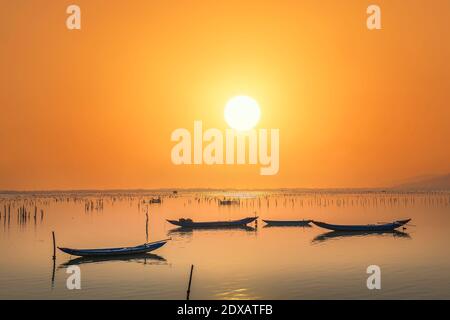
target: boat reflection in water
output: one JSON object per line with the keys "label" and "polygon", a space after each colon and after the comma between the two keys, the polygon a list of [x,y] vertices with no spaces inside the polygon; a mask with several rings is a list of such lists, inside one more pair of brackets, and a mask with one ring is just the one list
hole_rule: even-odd
{"label": "boat reflection in water", "polygon": [[312,225],[305,223],[307,224],[303,224],[297,223],[298,224],[293,223],[291,224],[285,223],[287,224],[267,224],[262,227],[265,228],[304,228],[308,229],[312,228]]}
{"label": "boat reflection in water", "polygon": [[144,254],[139,254],[116,256],[89,257],[81,257],[73,259],[59,265],[59,268],[64,268],[75,265],[92,264],[97,264],[111,262],[125,262],[140,263],[146,265],[163,264],[167,264],[166,259],[158,255],[149,253],[142,253]]}
{"label": "boat reflection in water", "polygon": [[233,227],[221,227],[199,228],[192,228],[180,227],[172,229],[168,231],[168,235],[192,235],[195,231],[196,233],[201,232],[209,232],[230,231],[234,231],[253,232],[257,231],[257,228],[252,227],[248,226],[237,226]]}
{"label": "boat reflection in water", "polygon": [[268,226],[310,226],[310,223],[313,221],[311,220],[271,220],[263,219],[262,221]]}
{"label": "boat reflection in water", "polygon": [[324,233],[316,237],[312,241],[312,243],[319,243],[331,240],[336,240],[345,238],[356,237],[376,236],[381,237],[386,237],[390,236],[395,238],[399,238],[412,239],[408,233],[395,230],[393,231],[332,231]]}

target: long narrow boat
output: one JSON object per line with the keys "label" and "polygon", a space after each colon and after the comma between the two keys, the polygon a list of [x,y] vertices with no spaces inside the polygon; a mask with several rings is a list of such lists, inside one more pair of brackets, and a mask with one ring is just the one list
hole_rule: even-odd
{"label": "long narrow boat", "polygon": [[239,204],[239,200],[228,199],[220,200],[219,198],[219,205],[230,205]]}
{"label": "long narrow boat", "polygon": [[139,254],[150,252],[155,250],[161,247],[166,244],[167,240],[162,240],[156,242],[148,243],[141,245],[133,247],[110,248],[96,249],[79,249],[63,248],[57,247],[61,251],[74,256],[89,257],[119,256]]}
{"label": "long narrow boat", "polygon": [[312,221],[313,224],[322,228],[335,231],[391,231],[403,226],[407,224],[412,219],[401,220],[395,221],[391,223],[380,224],[358,225],[335,225],[317,221]]}
{"label": "long narrow boat", "polygon": [[226,221],[204,222],[195,222],[190,219],[168,220],[167,221],[172,224],[178,226],[185,228],[216,228],[235,227],[244,226],[256,220],[259,217],[250,217],[238,220]]}
{"label": "long narrow boat", "polygon": [[267,225],[268,226],[301,226],[308,227],[312,221],[313,220],[288,220],[284,221],[280,220],[263,220]]}

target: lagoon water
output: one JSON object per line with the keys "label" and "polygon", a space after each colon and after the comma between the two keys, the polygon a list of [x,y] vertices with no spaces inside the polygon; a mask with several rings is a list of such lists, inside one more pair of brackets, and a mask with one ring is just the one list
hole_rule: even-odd
{"label": "lagoon water", "polygon": [[[296,190],[264,191],[191,191],[177,193],[141,191],[120,192],[20,193],[0,194],[0,299],[185,299],[190,267],[195,265],[190,299],[365,299],[450,298],[450,193],[404,193],[369,191],[306,191]],[[265,227],[261,219],[249,229],[181,230],[167,223],[165,219],[191,218],[198,221],[238,219],[256,214],[262,219],[311,219],[340,224],[374,223],[412,217],[412,226],[398,233],[362,235],[332,234],[317,227]],[[148,210],[148,240],[173,239],[149,256],[110,260],[80,260],[58,251],[53,265],[51,232],[55,231],[57,245],[76,248],[88,248],[138,245],[146,241],[146,214]],[[366,285],[367,275],[366,270],[369,265],[378,265],[381,269],[381,290],[369,290]],[[79,265],[81,272],[81,290],[68,290],[66,285],[68,265]],[[225,197],[241,199],[238,205],[219,206],[218,200]],[[162,196],[162,204],[148,204],[143,202],[157,196]],[[28,211],[24,216],[17,211],[24,207]]]}

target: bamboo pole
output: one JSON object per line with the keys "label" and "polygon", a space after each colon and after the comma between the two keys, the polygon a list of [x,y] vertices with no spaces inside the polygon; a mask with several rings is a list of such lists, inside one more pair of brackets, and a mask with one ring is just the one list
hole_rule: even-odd
{"label": "bamboo pole", "polygon": [[189,300],[190,298],[191,285],[192,281],[192,277],[194,266],[195,265],[191,265],[190,275],[189,280],[187,292],[187,296],[186,300]]}
{"label": "bamboo pole", "polygon": [[56,246],[55,235],[54,231],[52,231],[53,245],[53,260],[56,260]]}
{"label": "bamboo pole", "polygon": [[146,243],[148,243],[148,221],[149,223],[148,218],[148,210],[147,208],[146,217]]}

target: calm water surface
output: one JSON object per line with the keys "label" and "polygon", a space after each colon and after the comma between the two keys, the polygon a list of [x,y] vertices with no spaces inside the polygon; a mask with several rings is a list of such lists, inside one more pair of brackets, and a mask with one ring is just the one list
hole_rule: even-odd
{"label": "calm water surface", "polygon": [[[175,195],[170,192],[145,192],[4,194],[0,195],[0,298],[67,299],[185,299],[190,265],[195,265],[190,299],[309,299],[360,298],[364,299],[401,298],[450,298],[450,193],[315,192],[285,191],[275,192],[203,192],[185,191]],[[195,220],[226,220],[254,216],[255,212],[262,219],[311,219],[347,224],[384,222],[411,216],[413,225],[399,234],[365,235],[335,235],[317,227],[265,227],[260,219],[256,228],[182,231],[167,223],[165,219],[191,218]],[[51,232],[55,230],[57,245],[78,248],[132,246],[146,242],[146,214],[148,210],[148,240],[153,241],[171,237],[171,241],[152,255],[127,259],[100,261],[78,260],[58,251],[55,266],[52,260],[52,243]],[[382,290],[368,290],[366,286],[366,268],[370,265],[379,265],[382,271]],[[81,290],[66,289],[67,267],[76,263],[81,269]],[[239,205],[219,206],[217,200],[225,197],[241,199]],[[154,196],[162,196],[162,204],[145,204]]]}

